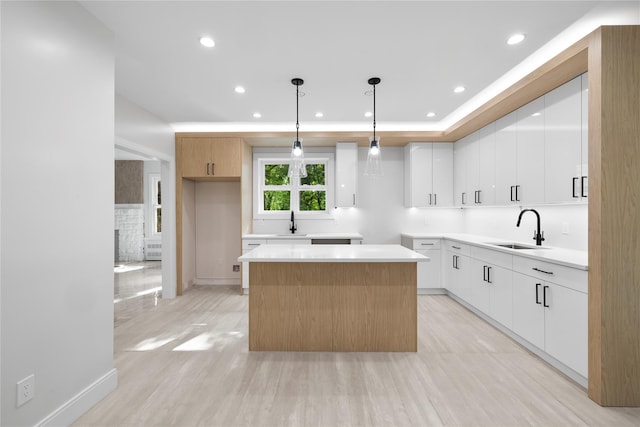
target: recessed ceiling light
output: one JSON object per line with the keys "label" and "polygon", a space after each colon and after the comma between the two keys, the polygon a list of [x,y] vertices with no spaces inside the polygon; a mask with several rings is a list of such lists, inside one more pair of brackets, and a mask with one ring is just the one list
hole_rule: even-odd
{"label": "recessed ceiling light", "polygon": [[253,112],[253,117],[256,118],[260,118],[262,117],[261,114],[262,113],[256,112],[254,114]]}
{"label": "recessed ceiling light", "polygon": [[373,113],[371,112],[365,112],[364,116],[367,117],[372,117]]}
{"label": "recessed ceiling light", "polygon": [[321,112],[316,112],[315,115],[316,118],[320,118],[323,117],[323,113]]}
{"label": "recessed ceiling light", "polygon": [[435,117],[436,114],[433,112],[428,112],[426,116],[430,118]]}
{"label": "recessed ceiling light", "polygon": [[461,93],[465,91],[465,87],[463,86],[456,86],[458,87],[454,88],[454,92],[457,93]]}
{"label": "recessed ceiling light", "polygon": [[508,46],[509,45],[513,45],[521,43],[525,38],[525,35],[520,33],[512,35],[507,41]]}
{"label": "recessed ceiling light", "polygon": [[245,88],[241,86],[236,86],[234,90],[235,90],[236,93],[245,93]]}
{"label": "recessed ceiling light", "polygon": [[200,42],[203,46],[208,47],[210,48],[215,46],[215,42],[212,38],[208,37],[201,37],[200,40]]}
{"label": "recessed ceiling light", "polygon": [[532,114],[532,117],[536,117],[541,116],[541,113],[540,112],[536,112]]}

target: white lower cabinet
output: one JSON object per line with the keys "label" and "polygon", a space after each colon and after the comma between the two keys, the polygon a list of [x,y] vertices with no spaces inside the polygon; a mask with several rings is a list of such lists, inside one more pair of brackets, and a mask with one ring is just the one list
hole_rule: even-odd
{"label": "white lower cabinet", "polygon": [[449,293],[460,299],[474,309],[491,318],[529,343],[585,378],[588,374],[587,364],[588,352],[588,316],[587,271],[477,246],[444,239],[443,285]]}
{"label": "white lower cabinet", "polygon": [[402,245],[430,258],[428,262],[417,263],[417,287],[419,291],[433,289],[442,290],[442,281],[441,276],[442,274],[441,239],[415,238],[403,235],[401,241]]}
{"label": "white lower cabinet", "polygon": [[471,299],[470,303],[479,310],[486,314],[506,327],[511,329],[512,325],[512,296],[513,292],[512,283],[512,270],[494,265],[481,260],[473,259],[472,262]]}
{"label": "white lower cabinet", "polygon": [[470,280],[471,266],[470,259],[468,255],[469,251],[469,246],[461,243],[449,241],[445,241],[446,249],[446,258],[444,262],[446,286],[448,291],[466,302],[470,302],[472,297]]}
{"label": "white lower cabinet", "polygon": [[[513,331],[520,336],[581,375],[587,378],[588,338],[588,296],[585,292],[518,272],[513,271]],[[553,273],[554,267],[547,267],[545,271]]]}

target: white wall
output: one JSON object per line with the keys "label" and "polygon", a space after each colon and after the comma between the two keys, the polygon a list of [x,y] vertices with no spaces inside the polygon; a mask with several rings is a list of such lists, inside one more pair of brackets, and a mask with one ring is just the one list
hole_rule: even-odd
{"label": "white wall", "polygon": [[183,291],[189,288],[193,283],[196,277],[196,212],[195,203],[196,199],[195,192],[195,182],[190,180],[182,179],[183,188],[182,201],[182,274],[181,278]]}
{"label": "white wall", "polygon": [[[2,56],[1,203],[0,243],[2,259],[1,350],[2,425],[33,425],[43,420],[58,425],[68,424],[116,386],[117,378],[113,363],[113,223],[114,165],[113,140],[114,116],[114,55],[112,34],[84,8],[73,2],[2,2],[1,43]],[[35,373],[35,398],[16,409],[16,381]]]}

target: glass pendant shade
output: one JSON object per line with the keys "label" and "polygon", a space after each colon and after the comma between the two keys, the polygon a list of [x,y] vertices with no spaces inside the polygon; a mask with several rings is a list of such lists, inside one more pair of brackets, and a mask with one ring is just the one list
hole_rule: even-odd
{"label": "glass pendant shade", "polygon": [[299,178],[303,178],[307,176],[306,167],[304,160],[304,154],[302,144],[302,140],[303,139],[299,138],[294,141],[292,145],[291,156],[291,160],[288,173],[289,177]]}
{"label": "glass pendant shade", "polygon": [[367,158],[366,168],[364,174],[365,176],[369,176],[373,177],[378,176],[383,176],[380,143],[380,139],[379,137],[375,139],[370,136],[370,143]]}

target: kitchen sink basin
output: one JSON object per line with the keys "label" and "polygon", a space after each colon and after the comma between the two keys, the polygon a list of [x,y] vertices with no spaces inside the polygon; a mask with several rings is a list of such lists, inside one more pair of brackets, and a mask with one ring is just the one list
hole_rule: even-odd
{"label": "kitchen sink basin", "polygon": [[281,234],[275,235],[278,237],[304,237],[308,235],[306,234],[294,234],[288,233],[290,234]]}
{"label": "kitchen sink basin", "polygon": [[501,247],[518,250],[535,249],[541,249],[544,247],[539,246],[535,246],[525,245],[514,243],[488,243],[488,244]]}

